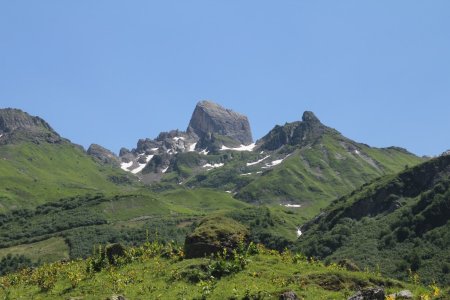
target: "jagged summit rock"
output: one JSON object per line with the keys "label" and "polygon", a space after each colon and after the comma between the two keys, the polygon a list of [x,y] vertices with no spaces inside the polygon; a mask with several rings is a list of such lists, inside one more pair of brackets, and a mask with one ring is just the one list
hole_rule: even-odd
{"label": "jagged summit rock", "polygon": [[189,124],[187,131],[188,134],[196,134],[200,140],[205,139],[211,139],[213,135],[224,136],[245,145],[251,144],[253,140],[249,122],[247,117],[241,114],[225,108],[211,101],[201,101],[196,106]]}
{"label": "jagged summit rock", "polygon": [[87,154],[91,156],[95,159],[101,163],[106,164],[112,164],[116,166],[120,166],[120,161],[119,159],[114,153],[107,149],[97,144],[91,144],[87,151]]}
{"label": "jagged summit rock", "polygon": [[58,133],[53,130],[49,124],[39,117],[29,115],[29,114],[21,110],[12,108],[8,108],[4,109],[0,109],[0,137],[10,141],[27,139],[35,142],[44,141],[51,143],[59,142],[62,140]]}
{"label": "jagged summit rock", "polygon": [[211,152],[216,153],[225,149],[235,149],[243,146],[248,146],[252,144],[253,140],[248,119],[246,116],[225,108],[211,101],[201,101],[196,105],[186,132],[178,130],[173,130],[166,132],[162,132],[154,139],[145,138],[139,140],[135,149],[129,150],[124,148],[120,150],[119,156],[121,161],[121,166],[123,170],[138,174],[155,177],[151,174],[161,174],[171,170],[175,155],[180,153],[191,152],[195,152],[206,155]]}
{"label": "jagged summit rock", "polygon": [[29,130],[38,129],[43,129],[54,132],[50,125],[42,119],[38,117],[34,117],[23,111],[18,109],[7,108],[5,109],[0,109],[0,132],[5,133],[9,133],[19,129],[31,129]]}
{"label": "jagged summit rock", "polygon": [[324,125],[320,121],[312,111],[305,111],[302,117],[302,121],[298,121],[290,123],[287,123],[283,126],[277,125],[265,136],[257,142],[261,149],[271,150],[275,150],[285,145],[305,145],[315,141],[323,135],[327,131],[335,131],[335,130]]}
{"label": "jagged summit rock", "polygon": [[306,111],[303,113],[302,120],[303,122],[314,123],[320,123],[320,121],[312,111]]}

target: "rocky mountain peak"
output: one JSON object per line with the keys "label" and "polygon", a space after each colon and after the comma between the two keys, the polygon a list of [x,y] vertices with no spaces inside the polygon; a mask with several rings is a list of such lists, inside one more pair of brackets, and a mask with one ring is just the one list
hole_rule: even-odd
{"label": "rocky mountain peak", "polygon": [[211,101],[200,101],[196,106],[190,121],[187,131],[187,133],[196,135],[200,140],[205,139],[211,139],[212,135],[224,136],[241,144],[247,145],[252,143],[253,141],[250,125],[247,117],[241,114],[225,108]]}
{"label": "rocky mountain peak", "polygon": [[275,150],[285,145],[296,145],[303,146],[314,142],[321,138],[324,133],[332,131],[334,129],[324,126],[312,111],[305,111],[302,117],[302,121],[287,123],[283,126],[276,126],[265,136],[257,143],[261,145],[261,149]]}
{"label": "rocky mountain peak", "polygon": [[10,108],[0,109],[0,128],[1,132],[7,133],[19,129],[27,129],[44,128],[50,131],[53,131],[51,127],[42,119],[38,117],[31,116],[27,113],[23,112],[22,110]]}
{"label": "rocky mountain peak", "polygon": [[112,164],[118,166],[120,165],[120,161],[119,159],[114,153],[107,149],[97,144],[91,144],[87,151],[87,154],[91,156],[98,161],[104,164]]}
{"label": "rocky mountain peak", "polygon": [[302,120],[303,122],[312,123],[320,123],[320,120],[316,117],[314,113],[310,111],[306,111],[303,113]]}
{"label": "rocky mountain peak", "polygon": [[59,135],[53,130],[49,124],[39,117],[32,116],[22,110],[10,108],[0,109],[0,136],[9,138],[9,140],[28,138],[38,139],[43,138],[48,142],[59,142],[61,139]]}

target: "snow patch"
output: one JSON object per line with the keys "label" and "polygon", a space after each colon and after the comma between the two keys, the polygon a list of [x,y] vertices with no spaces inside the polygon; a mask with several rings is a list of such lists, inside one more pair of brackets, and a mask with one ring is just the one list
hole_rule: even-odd
{"label": "snow patch", "polygon": [[194,144],[189,145],[188,151],[191,152],[195,151],[195,146],[196,148],[197,143],[192,143]]}
{"label": "snow patch", "polygon": [[128,163],[123,162],[122,164],[121,162],[121,169],[123,169],[125,171],[131,171],[127,169],[133,165],[133,162],[132,161]]}
{"label": "snow patch", "polygon": [[297,233],[297,237],[300,237],[302,234],[301,230],[299,229],[301,228],[297,228],[297,232],[295,233]]}
{"label": "snow patch", "polygon": [[269,163],[266,163],[264,167],[261,168],[265,169],[270,168],[277,165],[281,164],[281,162],[285,159],[278,159],[280,160],[276,160]]}
{"label": "snow patch", "polygon": [[290,208],[299,208],[302,206],[298,204],[286,204],[282,206],[284,206]]}
{"label": "snow patch", "polygon": [[251,173],[243,173],[245,174],[241,174],[241,176],[248,176],[253,174]]}
{"label": "snow patch", "polygon": [[179,140],[185,140],[185,138],[183,137],[173,137],[173,140],[177,142]]}
{"label": "snow patch", "polygon": [[267,156],[255,162],[251,162],[246,164],[248,166],[250,166],[255,165],[260,163],[266,159],[270,157],[270,155]]}
{"label": "snow patch", "polygon": [[281,164],[284,159],[278,159],[280,160],[276,160],[271,162],[271,166],[273,166]]}
{"label": "snow patch", "polygon": [[179,152],[172,150],[174,149],[170,149],[166,150],[166,154],[167,153],[171,155],[174,155],[178,153]]}
{"label": "snow patch", "polygon": [[162,173],[166,173],[169,167],[164,168],[166,169],[162,169]]}
{"label": "snow patch", "polygon": [[152,148],[149,150],[154,151],[158,151],[160,149],[158,148]]}
{"label": "snow patch", "polygon": [[284,160],[290,156],[290,154],[288,155],[282,159],[275,160],[269,163],[266,163],[264,167],[261,168],[266,169],[267,169],[275,166],[281,164]]}
{"label": "snow patch", "polygon": [[[139,166],[131,170],[129,169],[133,164],[133,162],[125,163],[121,163],[121,169],[123,169],[125,171],[130,172],[134,174],[136,174],[142,171],[150,160],[155,156],[153,155],[147,155],[146,158],[146,162],[141,164],[140,162]],[[141,157],[145,154],[141,154],[139,156]]]}
{"label": "snow patch", "polygon": [[223,145],[222,146],[220,150],[224,150],[241,151],[253,151],[257,144],[253,143],[249,145],[241,145],[240,147],[234,148],[230,148]]}
{"label": "snow patch", "polygon": [[4,134],[0,134],[0,139],[3,135]]}
{"label": "snow patch", "polygon": [[211,169],[216,168],[218,168],[224,166],[224,163],[210,164],[208,163],[202,166],[202,167]]}
{"label": "snow patch", "polygon": [[143,164],[139,164],[139,167],[135,168],[136,169],[131,170],[131,173],[136,174],[140,172],[144,169],[147,164],[145,163]]}
{"label": "snow patch", "polygon": [[209,151],[206,150],[208,149],[205,149],[199,152],[199,153],[204,155],[208,155]]}
{"label": "snow patch", "polygon": [[227,193],[231,194],[233,192],[231,191],[224,191]]}

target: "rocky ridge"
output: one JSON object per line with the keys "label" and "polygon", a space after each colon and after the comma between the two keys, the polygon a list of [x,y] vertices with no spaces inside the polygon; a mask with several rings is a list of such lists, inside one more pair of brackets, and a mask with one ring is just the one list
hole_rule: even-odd
{"label": "rocky ridge", "polygon": [[27,140],[37,143],[41,142],[56,143],[61,142],[62,138],[53,130],[49,124],[39,117],[29,115],[29,114],[18,109],[8,108],[4,109],[0,109],[0,143],[4,144],[6,143],[18,141]]}
{"label": "rocky ridge", "polygon": [[326,132],[337,132],[337,131],[322,124],[312,111],[305,111],[302,117],[302,121],[287,123],[283,126],[277,125],[265,136],[258,141],[257,143],[261,149],[268,150],[276,150],[285,145],[306,145],[312,142],[321,136]]}
{"label": "rocky ridge", "polygon": [[202,101],[197,104],[187,129],[187,134],[198,136],[199,140],[208,141],[214,139],[214,136],[224,136],[243,145],[251,144],[253,140],[249,122],[247,117],[210,101]]}
{"label": "rocky ridge", "polygon": [[120,161],[118,157],[111,151],[97,144],[91,144],[87,151],[87,154],[91,156],[98,161],[103,164],[111,164],[116,166],[120,166]]}
{"label": "rocky ridge", "polygon": [[135,174],[161,174],[170,170],[174,156],[179,153],[192,152],[197,152],[205,155],[212,152],[243,146],[247,146],[253,142],[252,134],[250,128],[249,122],[247,117],[210,101],[202,101],[197,104],[187,129],[187,131],[174,130],[160,133],[156,139],[140,139],[137,144],[137,147],[131,150],[124,148],[121,149],[119,155],[122,169]]}

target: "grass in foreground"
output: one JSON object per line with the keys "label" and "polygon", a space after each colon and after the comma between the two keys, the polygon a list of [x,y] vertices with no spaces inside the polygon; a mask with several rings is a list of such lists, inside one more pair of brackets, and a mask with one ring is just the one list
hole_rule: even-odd
{"label": "grass in foreground", "polygon": [[[282,253],[266,249],[261,246],[252,244],[232,253],[223,253],[210,258],[185,259],[182,249],[171,244],[163,245],[157,242],[147,243],[139,247],[124,249],[120,247],[113,248],[100,248],[94,256],[85,260],[48,264],[35,269],[27,269],[0,278],[0,299],[107,299],[119,294],[129,299],[277,299],[283,291],[293,291],[302,299],[346,299],[360,289],[377,286],[383,287],[387,294],[406,289],[410,289],[418,299],[442,299],[442,291],[436,286],[422,286],[417,282],[407,283],[384,278],[375,272],[351,272],[335,264],[326,266],[320,261],[309,260],[302,255],[286,251]],[[112,256],[114,252],[120,256]]]}

